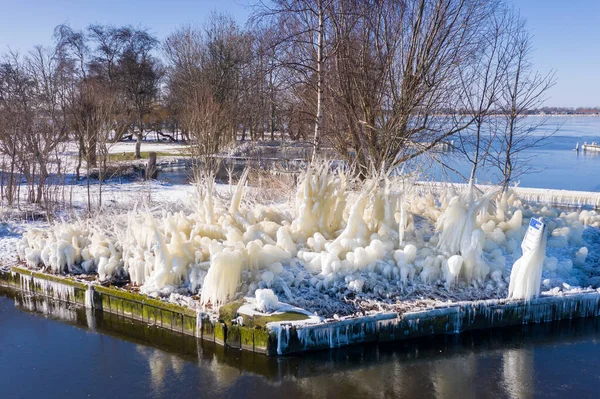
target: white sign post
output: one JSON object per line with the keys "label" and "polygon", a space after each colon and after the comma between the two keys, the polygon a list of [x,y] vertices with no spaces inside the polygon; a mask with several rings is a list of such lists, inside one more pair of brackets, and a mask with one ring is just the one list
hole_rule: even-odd
{"label": "white sign post", "polygon": [[542,270],[545,257],[547,230],[542,218],[538,219],[532,218],[529,225],[521,246],[523,254],[514,264],[511,272],[509,290],[509,298],[530,300],[539,296],[541,286]]}
{"label": "white sign post", "polygon": [[530,221],[530,222],[521,246],[524,255],[527,251],[528,252],[536,250],[540,248],[543,237],[546,230],[546,226],[540,218],[540,220],[533,218]]}

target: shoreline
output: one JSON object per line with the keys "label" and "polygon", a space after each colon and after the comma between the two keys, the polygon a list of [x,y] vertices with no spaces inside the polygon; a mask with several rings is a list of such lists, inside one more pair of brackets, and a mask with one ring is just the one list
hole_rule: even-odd
{"label": "shoreline", "polygon": [[190,308],[161,301],[145,296],[113,288],[90,284],[68,277],[59,277],[14,266],[9,269],[0,269],[0,286],[29,295],[31,302],[37,296],[122,316],[152,326],[191,336],[203,341],[214,342],[220,346],[272,356],[280,356],[338,348],[347,346],[410,340],[426,337],[502,328],[600,316],[600,293],[596,290],[560,295],[545,295],[530,301],[509,299],[463,301],[429,309],[403,313],[383,312],[310,324],[283,320],[269,323],[263,328],[237,325],[222,319],[212,320],[202,312],[195,312]]}
{"label": "shoreline", "polygon": [[[451,207],[435,204],[433,193],[442,202],[466,185],[413,182],[409,206],[403,208],[415,215],[415,225],[406,241],[385,235],[358,244],[337,260],[327,256],[327,244],[333,245],[335,236],[323,237],[319,230],[303,242],[303,237],[292,239],[285,222],[294,223],[299,219],[290,216],[279,224],[270,220],[263,225],[272,230],[259,259],[252,246],[262,249],[254,240],[217,235],[217,243],[224,245],[242,241],[244,248],[228,258],[232,250],[216,246],[207,232],[200,241],[189,238],[195,258],[186,258],[192,249],[180,255],[175,247],[167,248],[165,256],[181,256],[179,262],[187,261],[184,280],[152,280],[146,268],[157,263],[143,258],[134,259],[109,248],[116,248],[118,236],[96,236],[97,231],[81,225],[62,231],[32,231],[19,243],[20,259],[27,261],[28,269],[14,263],[5,270],[3,278],[17,288],[92,308],[111,311],[155,325],[159,324],[158,307],[161,326],[202,338],[206,335],[220,344],[275,355],[323,349],[361,343],[452,333],[520,324],[600,315],[600,291],[586,287],[597,287],[590,273],[576,276],[571,274],[575,259],[583,266],[589,249],[596,255],[598,241],[592,236],[583,237],[584,225],[600,228],[600,219],[596,212],[566,213],[559,209],[538,208],[521,202],[520,197],[526,195],[541,202],[562,202],[572,205],[599,205],[600,195],[578,192],[527,189],[520,194],[503,197],[504,207],[489,215],[480,230],[480,255],[486,262],[480,280],[474,282],[467,277],[460,282],[443,268],[450,255],[439,247],[440,236],[432,236],[432,224]],[[530,301],[506,300],[508,279],[527,220],[537,214],[547,215],[556,232],[549,240],[548,264],[541,297]],[[128,265],[131,285],[123,289],[110,286],[109,278],[113,272],[102,269],[108,263],[100,263],[97,276],[93,269],[64,268],[51,258],[42,258],[55,248],[43,240],[50,233],[68,243],[87,252],[89,258],[111,257]],[[241,312],[241,307],[228,306],[243,296],[259,298],[258,289],[274,288],[279,295],[270,312],[256,316]],[[211,287],[214,270],[239,267],[239,280],[230,292],[205,299],[203,294],[217,292]],[[207,222],[195,213],[162,214],[162,218],[177,218],[163,225],[174,229],[156,232],[158,244],[168,236],[177,237],[175,226],[192,226],[193,220],[203,228]],[[245,178],[236,185],[236,194],[231,198],[230,212],[248,226],[263,223],[267,210],[256,215],[240,208]],[[308,321],[280,310],[278,298],[317,317]],[[387,204],[400,203],[390,196],[404,183],[400,180],[386,185]],[[203,199],[205,207],[208,200],[211,212],[221,209],[226,199],[214,209],[212,202],[213,185]],[[344,192],[344,202],[360,194],[365,205],[368,191]],[[572,307],[564,305],[565,298],[575,298],[574,310],[585,308],[585,312],[574,316]],[[127,229],[149,227],[139,219],[129,219]],[[497,186],[480,186],[485,197],[497,192]],[[142,256],[163,256],[155,247]],[[280,215],[287,210],[276,208],[271,215]],[[314,197],[304,196],[299,201],[303,205]],[[532,313],[531,307],[538,303],[543,308]],[[202,287],[186,284],[192,282],[203,281]],[[55,274],[39,272],[51,267]],[[145,286],[144,295],[137,292],[139,286]],[[336,240],[348,229],[349,221]],[[182,191],[182,186],[175,186],[173,191]],[[327,174],[318,177],[329,182]],[[197,237],[187,231],[185,237]],[[527,309],[515,311],[511,306]],[[154,223],[149,229],[158,229]],[[487,311],[498,306],[497,311]]]}

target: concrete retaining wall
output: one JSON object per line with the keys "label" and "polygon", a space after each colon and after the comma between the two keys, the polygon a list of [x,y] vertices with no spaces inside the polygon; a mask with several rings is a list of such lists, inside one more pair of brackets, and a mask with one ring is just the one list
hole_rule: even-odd
{"label": "concrete retaining wall", "polygon": [[527,303],[523,301],[491,300],[457,303],[447,307],[400,314],[394,313],[381,314],[374,316],[367,316],[312,326],[295,326],[291,324],[282,323],[272,328],[277,336],[277,354],[285,354],[305,351],[340,347],[346,345],[370,342],[387,342],[434,335],[459,333],[467,331],[506,327],[524,324],[537,323],[596,316],[600,315],[600,294],[596,292],[564,296],[543,297]]}
{"label": "concrete retaining wall", "polygon": [[372,342],[386,342],[442,334],[452,334],[466,331],[513,326],[521,324],[537,323],[596,316],[600,315],[600,293],[595,292],[542,298],[527,303],[523,301],[493,300],[455,303],[450,306],[402,314],[390,313],[359,317],[312,325],[282,322],[268,324],[267,328],[239,326],[224,320],[212,321],[207,316],[187,308],[116,288],[93,285],[75,279],[36,272],[20,267],[14,267],[10,270],[0,270],[0,285],[6,286],[63,301],[97,309],[141,321],[145,323],[227,346],[274,356]]}

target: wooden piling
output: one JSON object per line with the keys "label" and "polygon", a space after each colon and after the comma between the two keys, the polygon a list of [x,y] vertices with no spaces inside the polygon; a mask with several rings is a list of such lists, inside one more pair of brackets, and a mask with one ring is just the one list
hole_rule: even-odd
{"label": "wooden piling", "polygon": [[146,180],[155,179],[157,178],[158,172],[156,164],[157,164],[157,153],[155,152],[149,152],[149,156],[146,168],[145,178]]}

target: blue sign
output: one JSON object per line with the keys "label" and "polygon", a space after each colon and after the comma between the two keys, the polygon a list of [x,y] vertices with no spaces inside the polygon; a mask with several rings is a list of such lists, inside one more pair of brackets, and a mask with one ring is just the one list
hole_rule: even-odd
{"label": "blue sign", "polygon": [[530,227],[536,230],[539,230],[543,225],[544,224],[540,221],[536,219],[532,218],[529,225]]}

